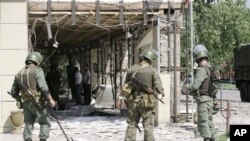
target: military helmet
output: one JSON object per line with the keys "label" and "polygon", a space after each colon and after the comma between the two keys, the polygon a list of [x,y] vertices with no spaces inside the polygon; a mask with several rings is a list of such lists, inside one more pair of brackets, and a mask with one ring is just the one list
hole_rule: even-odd
{"label": "military helmet", "polygon": [[26,62],[31,61],[37,64],[38,65],[40,65],[43,60],[43,59],[42,55],[38,52],[32,52],[28,54],[26,58],[25,63],[28,63]]}
{"label": "military helmet", "polygon": [[156,60],[158,56],[155,50],[153,49],[145,49],[140,55],[140,57],[144,57],[152,62],[154,62]]}
{"label": "military helmet", "polygon": [[195,45],[194,52],[193,50],[195,61],[196,61],[201,58],[205,58],[204,57],[208,58],[208,52],[205,46],[201,44],[200,44],[196,46]]}

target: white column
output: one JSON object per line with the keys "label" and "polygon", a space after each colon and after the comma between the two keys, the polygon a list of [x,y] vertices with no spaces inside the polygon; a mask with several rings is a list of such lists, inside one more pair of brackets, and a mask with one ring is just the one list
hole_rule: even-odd
{"label": "white column", "polygon": [[28,17],[27,10],[27,0],[9,1],[11,0],[0,0],[0,132],[10,132],[12,129],[8,119],[11,111],[13,110],[17,110],[14,99],[11,98],[7,93],[10,89],[15,75],[24,65],[25,58],[28,52],[28,34],[27,21]]}
{"label": "white column", "polygon": [[162,103],[158,101],[157,104],[156,110],[156,114],[155,118],[156,116],[155,122],[156,120],[156,126],[161,126],[165,127],[169,122],[170,124],[170,116],[171,118],[170,111],[170,84],[171,78],[170,74],[160,74],[160,77],[162,81],[164,90],[165,96],[162,100],[163,100],[165,104]]}

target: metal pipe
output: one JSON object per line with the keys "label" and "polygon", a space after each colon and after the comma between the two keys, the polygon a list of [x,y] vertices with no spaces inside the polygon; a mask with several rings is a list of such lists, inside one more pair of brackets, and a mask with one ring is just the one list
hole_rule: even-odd
{"label": "metal pipe", "polygon": [[46,24],[47,28],[48,40],[52,39],[51,23],[51,0],[48,0],[47,3],[47,11]]}
{"label": "metal pipe", "polygon": [[76,4],[75,0],[72,0],[71,5],[72,13],[71,18],[72,16],[72,25],[76,25]]}
{"label": "metal pipe", "polygon": [[144,25],[147,25],[147,16],[146,5],[146,1],[144,0],[143,3],[143,15]]}
{"label": "metal pipe", "polygon": [[[120,73],[119,71],[120,79],[120,85],[119,83],[120,90],[122,88],[123,84],[123,75],[122,74],[123,70],[122,65],[124,56],[123,51],[123,47],[121,41],[117,40],[119,41],[119,69]],[[118,108],[123,109],[124,109],[124,100],[120,99],[120,101],[118,102],[120,102],[119,106],[121,106]],[[120,92],[121,94],[121,91]]]}
{"label": "metal pipe", "polygon": [[46,23],[47,33],[48,37],[48,41],[53,38],[52,37],[51,25],[49,21],[49,17],[47,15],[46,20],[47,22]]}
{"label": "metal pipe", "polygon": [[[89,56],[89,65],[90,71],[92,67],[91,60],[91,49],[89,45],[88,47],[89,53],[88,58]],[[92,88],[92,75],[89,76],[91,76],[90,79],[90,85]],[[91,89],[90,94],[92,97],[92,91]],[[92,73],[92,71],[89,72]]]}
{"label": "metal pipe", "polygon": [[171,41],[170,43],[171,37],[171,30],[170,32],[171,28],[171,18],[170,11],[171,13],[170,8],[170,2],[168,2],[168,13],[167,18],[168,16],[167,21],[168,19],[167,23],[168,35],[168,48],[167,52],[168,58],[168,72],[172,71],[171,70],[171,56],[169,55],[171,55],[170,51],[171,53]]}
{"label": "metal pipe", "polygon": [[114,93],[115,97],[115,103],[114,107],[117,108],[117,43],[115,39],[114,42],[114,56],[115,54],[114,59],[114,87],[115,95]]}
{"label": "metal pipe", "polygon": [[101,45],[101,70],[102,74],[101,79],[102,79],[101,83],[104,84],[104,70],[103,66],[104,68],[103,62],[104,58],[103,45]]}
{"label": "metal pipe", "polygon": [[111,84],[112,88],[113,100],[115,100],[115,94],[114,96],[115,91],[114,93],[114,88],[113,83],[114,85],[113,76],[113,63],[114,57],[113,59],[114,45],[114,40],[113,37],[111,41],[110,39],[111,48],[110,46],[110,76]]}
{"label": "metal pipe", "polygon": [[176,40],[176,22],[175,20],[173,25],[174,35],[174,122],[177,123],[177,75],[176,64],[177,62],[176,57],[177,51],[176,47],[177,49]]}
{"label": "metal pipe", "polygon": [[[194,39],[193,34],[193,27],[194,29],[193,24],[193,2],[191,1],[189,2],[189,6],[190,22],[190,51],[191,57],[190,55],[191,67],[191,84],[193,84],[194,73],[193,68],[194,64],[193,57],[193,45],[194,47],[193,43]],[[193,108],[194,110],[193,106],[194,108],[193,103],[193,98],[191,103],[192,107],[192,115],[193,113]],[[192,118],[194,117],[192,116],[191,116]]]}
{"label": "metal pipe", "polygon": [[160,60],[161,62],[161,54],[160,49],[161,51],[160,44],[160,19],[158,16],[157,21],[157,26],[156,24],[157,28],[156,26],[157,37],[156,35],[157,39],[156,38],[157,45],[156,43],[157,47],[157,51],[158,55],[157,62],[157,70],[159,74],[161,71]]}
{"label": "metal pipe", "polygon": [[119,56],[120,56],[119,59],[119,63],[120,67],[119,65],[120,69],[120,89],[122,86],[123,81],[121,80],[123,80],[122,73],[122,62],[124,55],[123,57],[123,52],[122,45],[119,41],[119,53],[120,51]]}
{"label": "metal pipe", "polygon": [[229,129],[230,125],[230,115],[231,117],[230,112],[230,102],[231,101],[227,100],[227,108],[226,121],[226,133],[228,133],[229,135],[230,127]]}
{"label": "metal pipe", "polygon": [[124,25],[124,5],[123,0],[120,0],[119,3],[119,11],[120,9],[119,13],[119,17],[120,25]]}
{"label": "metal pipe", "polygon": [[[185,54],[186,55],[185,58],[186,62],[185,63],[185,67],[188,67],[188,59],[189,61],[188,56],[188,32],[187,31],[189,30],[186,30],[185,46],[186,51]],[[188,109],[189,110],[188,102],[189,98],[188,94],[187,96],[186,94],[186,119],[187,123],[189,120],[189,116],[188,118],[189,113]],[[187,25],[188,21],[187,23],[188,19],[188,14],[186,14],[185,17],[186,20],[185,25],[186,29],[188,29],[188,23]],[[188,80],[188,69],[186,69],[186,84]],[[187,13],[186,11],[185,13]]]}
{"label": "metal pipe", "polygon": [[96,0],[96,24],[99,25],[100,25],[100,0]]}
{"label": "metal pipe", "polygon": [[48,0],[47,3],[47,11],[48,21],[47,21],[50,25],[51,23],[51,0]]}
{"label": "metal pipe", "polygon": [[97,70],[96,69],[97,73],[97,85],[101,84],[100,83],[100,75],[99,68],[100,54],[100,50],[101,49],[97,48],[97,62],[95,66]]}

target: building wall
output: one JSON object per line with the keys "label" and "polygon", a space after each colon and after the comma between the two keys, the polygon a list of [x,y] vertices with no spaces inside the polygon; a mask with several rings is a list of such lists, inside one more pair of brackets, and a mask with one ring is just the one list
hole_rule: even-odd
{"label": "building wall", "polygon": [[17,72],[19,70],[23,67],[25,58],[27,54],[28,46],[28,39],[27,16],[27,0],[12,0],[14,1],[6,0],[0,0],[0,132],[8,132],[12,130],[12,128],[8,119],[11,111],[13,110],[17,110],[14,99],[11,98],[7,93],[11,88],[12,83],[14,78],[14,76]]}

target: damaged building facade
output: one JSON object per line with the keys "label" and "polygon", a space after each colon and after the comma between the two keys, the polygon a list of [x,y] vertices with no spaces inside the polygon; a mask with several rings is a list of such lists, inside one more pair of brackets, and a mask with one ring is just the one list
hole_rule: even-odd
{"label": "damaged building facade", "polygon": [[160,56],[154,65],[160,73],[165,92],[164,104],[158,103],[157,114],[158,123],[162,123],[170,122],[171,116],[175,117],[179,114],[180,78],[180,38],[182,26],[182,17],[184,10],[187,6],[183,0],[150,0],[146,1],[138,0],[36,0],[0,0],[0,90],[1,94],[0,99],[0,126],[1,132],[9,132],[12,128],[9,121],[10,111],[17,110],[14,99],[6,92],[10,90],[15,75],[24,65],[25,58],[30,51],[39,51],[44,57],[43,69],[46,75],[53,65],[57,64],[61,77],[61,93],[62,98],[68,98],[70,91],[68,88],[68,77],[67,73],[69,66],[80,66],[82,74],[86,66],[89,66],[91,70],[91,79],[92,95],[95,99],[96,105],[111,106],[117,109],[125,108],[123,102],[119,96],[121,88],[125,79],[127,69],[139,61],[139,55],[145,48],[154,48]]}

